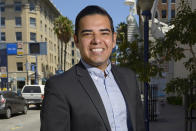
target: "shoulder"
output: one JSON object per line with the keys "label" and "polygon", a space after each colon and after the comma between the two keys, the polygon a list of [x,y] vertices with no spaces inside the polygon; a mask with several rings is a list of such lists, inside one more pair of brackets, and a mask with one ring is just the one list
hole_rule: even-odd
{"label": "shoulder", "polygon": [[74,78],[76,73],[75,74],[76,70],[75,72],[76,65],[74,66],[68,70],[61,74],[57,75],[55,75],[51,77],[46,81],[49,83],[58,83],[58,85],[62,83],[68,82],[69,81]]}

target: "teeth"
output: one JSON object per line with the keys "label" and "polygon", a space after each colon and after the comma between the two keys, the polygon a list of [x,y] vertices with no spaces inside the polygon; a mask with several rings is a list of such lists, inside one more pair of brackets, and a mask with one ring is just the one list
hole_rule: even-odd
{"label": "teeth", "polygon": [[95,49],[92,49],[93,52],[99,52],[103,51],[103,49],[99,48]]}

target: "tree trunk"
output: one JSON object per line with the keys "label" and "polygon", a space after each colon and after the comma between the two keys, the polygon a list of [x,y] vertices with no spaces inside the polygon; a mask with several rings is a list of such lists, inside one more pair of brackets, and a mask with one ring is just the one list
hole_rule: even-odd
{"label": "tree trunk", "polygon": [[66,57],[67,49],[66,51],[67,47],[67,44],[65,44],[64,55],[64,72],[66,69]]}
{"label": "tree trunk", "polygon": [[184,122],[185,126],[184,124],[185,130],[186,131],[188,131],[188,95],[186,93],[184,96],[184,109],[185,113],[184,111],[185,115],[185,124]]}
{"label": "tree trunk", "polygon": [[61,63],[60,67],[61,66],[60,68],[62,71],[63,67],[63,42],[61,40],[61,60],[60,65]]}

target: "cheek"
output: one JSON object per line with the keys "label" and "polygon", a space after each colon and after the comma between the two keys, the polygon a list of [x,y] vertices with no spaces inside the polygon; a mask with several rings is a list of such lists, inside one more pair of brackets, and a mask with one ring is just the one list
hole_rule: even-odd
{"label": "cheek", "polygon": [[88,51],[88,45],[82,42],[78,44],[81,44],[79,45],[78,46],[78,47],[80,51],[82,54],[86,54]]}
{"label": "cheek", "polygon": [[114,46],[113,41],[109,40],[107,40],[106,43],[107,48],[112,49],[113,49],[115,45]]}

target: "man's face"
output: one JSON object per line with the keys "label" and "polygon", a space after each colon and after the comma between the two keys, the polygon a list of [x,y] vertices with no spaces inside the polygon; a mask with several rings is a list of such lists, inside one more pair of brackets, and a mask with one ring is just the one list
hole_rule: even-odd
{"label": "man's face", "polygon": [[116,33],[112,33],[110,22],[107,16],[97,14],[93,15],[88,15],[80,19],[79,25],[78,36],[74,36],[74,38],[77,48],[79,48],[82,59],[87,63],[100,69],[104,71],[107,66],[108,62],[108,59],[112,51],[116,44]]}

